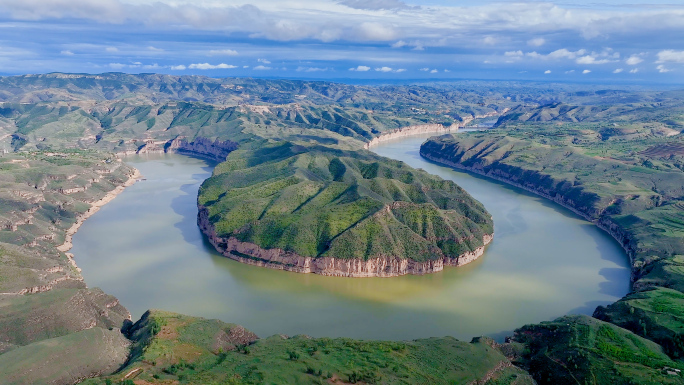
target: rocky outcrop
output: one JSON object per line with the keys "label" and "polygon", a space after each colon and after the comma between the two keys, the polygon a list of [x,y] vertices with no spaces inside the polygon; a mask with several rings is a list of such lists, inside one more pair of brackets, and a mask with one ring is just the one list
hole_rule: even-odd
{"label": "rocky outcrop", "polygon": [[484,246],[458,256],[426,261],[418,261],[390,256],[380,256],[366,260],[360,259],[343,259],[327,257],[321,257],[315,258],[302,256],[292,252],[280,249],[265,249],[253,243],[242,242],[234,237],[224,238],[217,235],[214,228],[208,217],[208,210],[200,205],[198,216],[198,224],[201,230],[208,238],[211,243],[222,255],[240,262],[257,266],[302,273],[312,273],[329,276],[352,277],[392,277],[410,274],[418,275],[442,271],[445,266],[462,266],[472,262],[484,254],[485,246],[493,240],[493,235],[485,235],[483,239]]}
{"label": "rocky outcrop", "polygon": [[213,141],[207,138],[199,137],[191,142],[187,141],[184,137],[178,137],[174,139],[166,142],[162,141],[147,140],[144,144],[138,147],[137,150],[120,153],[119,155],[178,153],[207,158],[216,161],[221,162],[225,160],[229,153],[237,149],[238,144],[229,140],[221,141],[217,139]]}
{"label": "rocky outcrop", "polygon": [[196,138],[194,141],[190,142],[183,138],[179,137],[167,143],[164,147],[164,151],[168,153],[172,152],[197,156],[208,158],[217,161],[221,162],[225,160],[229,153],[237,149],[238,143],[230,141],[231,140],[221,141],[217,139],[213,141],[209,139],[201,137]]}
{"label": "rocky outcrop", "polygon": [[[476,119],[483,119],[501,114],[497,112],[492,112],[483,115],[469,116],[464,118],[462,122],[453,124],[449,126],[445,126],[441,124],[434,124],[414,125],[388,131],[382,133],[365,144],[363,148],[368,149],[381,143],[391,140],[412,136],[426,134],[443,134],[458,131],[458,129],[466,127],[471,122]],[[507,108],[500,113],[502,114],[510,110]]]}
{"label": "rocky outcrop", "polygon": [[[434,162],[455,168],[464,170],[478,174],[521,188],[555,202],[560,205],[570,210],[605,231],[619,243],[625,251],[630,259],[631,264],[634,265],[634,257],[636,250],[636,243],[626,231],[616,224],[608,217],[601,215],[602,213],[593,208],[578,204],[575,200],[555,191],[544,187],[527,180],[521,180],[518,176],[492,165],[485,167],[479,164],[468,166],[434,154],[428,154],[421,146],[420,155],[424,158]],[[632,281],[634,282],[636,277],[633,272]]]}
{"label": "rocky outcrop", "polygon": [[[447,127],[441,124],[426,124],[424,125],[414,125],[401,128],[385,132],[375,138],[374,138],[364,145],[364,149],[368,149],[379,144],[390,140],[402,138],[410,136],[425,134],[443,134],[456,131],[462,126],[453,124]],[[472,121],[471,117],[468,122]]]}

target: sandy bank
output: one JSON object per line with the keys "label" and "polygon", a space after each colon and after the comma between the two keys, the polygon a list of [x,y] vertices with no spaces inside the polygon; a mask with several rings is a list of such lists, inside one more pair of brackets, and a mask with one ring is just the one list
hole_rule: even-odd
{"label": "sandy bank", "polygon": [[97,201],[92,203],[90,208],[85,212],[77,217],[76,222],[66,231],[65,240],[63,244],[56,247],[60,252],[65,252],[72,265],[79,271],[81,270],[77,267],[72,254],[66,252],[70,250],[73,246],[72,241],[73,236],[84,222],[87,219],[95,213],[102,207],[111,201],[128,187],[134,184],[141,176],[139,170],[133,168],[134,172],[125,183],[108,192],[104,197]]}

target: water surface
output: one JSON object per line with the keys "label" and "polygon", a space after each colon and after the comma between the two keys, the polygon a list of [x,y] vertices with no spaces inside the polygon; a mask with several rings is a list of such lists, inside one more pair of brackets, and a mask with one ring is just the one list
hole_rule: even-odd
{"label": "water surface", "polygon": [[204,161],[179,155],[156,155],[126,158],[127,162],[140,170],[146,179],[129,188],[85,222],[74,238],[73,254],[89,286],[101,288],[120,299],[136,319],[148,308],[157,308],[241,324],[262,336],[277,334],[384,339],[409,339],[448,335],[467,340],[478,335],[502,336],[523,324],[552,319],[568,313],[590,314],[597,305],[611,303],[627,293],[629,278],[626,256],[611,237],[567,210],[519,189],[430,163],[418,157],[418,147],[425,138],[415,137],[386,143],[373,149],[379,154],[394,158],[456,182],[482,202],[494,217],[495,237],[484,256],[472,264],[429,275],[388,278],[342,278],[284,272],[242,264],[217,255],[196,227],[196,197],[199,184],[210,175],[211,167]]}

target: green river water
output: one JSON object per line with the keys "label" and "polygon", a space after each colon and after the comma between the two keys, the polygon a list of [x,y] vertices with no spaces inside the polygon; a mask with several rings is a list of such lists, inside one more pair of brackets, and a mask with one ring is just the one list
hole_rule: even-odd
{"label": "green river water", "polygon": [[591,224],[559,206],[514,187],[433,164],[420,158],[417,150],[426,137],[413,137],[385,143],[373,149],[378,154],[403,161],[413,166],[456,182],[484,204],[494,218],[496,236],[482,257],[469,265],[429,275],[388,278],[342,278],[285,272],[241,264],[218,255],[203,237],[196,225],[196,199],[198,187],[211,173],[211,166],[204,161],[179,155],[154,155],[129,157],[124,160],[139,169],[146,179],[130,187],[86,221],[74,237],[72,251],[87,283],[119,298],[136,320],[146,309],[155,308],[222,320],[243,325],[262,337],[277,334],[400,340],[449,335],[466,340],[479,335],[490,335],[500,339],[523,324],[549,320],[568,313],[591,314],[596,306],[613,302],[627,293],[629,288],[628,258],[612,238]]}

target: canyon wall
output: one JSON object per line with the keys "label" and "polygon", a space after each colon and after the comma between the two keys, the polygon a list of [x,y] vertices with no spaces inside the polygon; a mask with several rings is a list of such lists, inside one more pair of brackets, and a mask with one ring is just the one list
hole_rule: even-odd
{"label": "canyon wall", "polygon": [[[630,263],[634,266],[634,257],[637,247],[636,242],[625,230],[615,223],[611,219],[592,207],[578,203],[578,200],[563,193],[544,187],[533,178],[521,178],[515,173],[493,164],[486,166],[477,163],[471,166],[466,166],[434,152],[429,153],[421,146],[420,155],[424,158],[437,163],[479,174],[521,188],[555,202],[593,223],[606,232],[618,242],[625,251],[630,259]],[[632,281],[636,279],[633,268]],[[518,169],[522,173],[529,170]],[[513,166],[506,166],[512,169]]]}
{"label": "canyon wall", "polygon": [[461,128],[465,127],[475,119],[484,119],[508,112],[511,109],[507,108],[500,113],[498,112],[492,112],[482,115],[471,116],[465,117],[461,123],[456,123],[449,126],[445,126],[441,124],[432,124],[414,125],[387,131],[374,138],[364,145],[364,149],[368,149],[380,143],[410,136],[426,134],[444,134],[457,131]]}
{"label": "canyon wall", "polygon": [[[312,273],[329,276],[352,277],[391,277],[409,274],[424,274],[437,272],[443,270],[444,266],[462,266],[471,262],[483,255],[486,246],[480,247],[473,251],[465,253],[455,258],[445,257],[441,259],[426,261],[415,261],[408,259],[391,256],[380,256],[366,260],[358,259],[344,259],[325,257],[314,258],[301,256],[295,253],[280,249],[264,249],[253,243],[242,242],[233,237],[224,238],[217,235],[213,226],[208,217],[208,210],[199,205],[198,224],[201,230],[208,238],[211,243],[222,255],[243,263],[264,267],[302,273]],[[484,245],[490,244],[494,235],[485,235],[483,239]]]}
{"label": "canyon wall", "polygon": [[207,158],[219,162],[225,161],[228,154],[238,148],[238,143],[229,140],[221,141],[217,139],[213,141],[207,138],[202,137],[198,137],[193,141],[189,142],[183,137],[178,137],[169,141],[160,141],[148,140],[135,151],[129,151],[120,155],[141,154],[152,154],[177,153]]}

